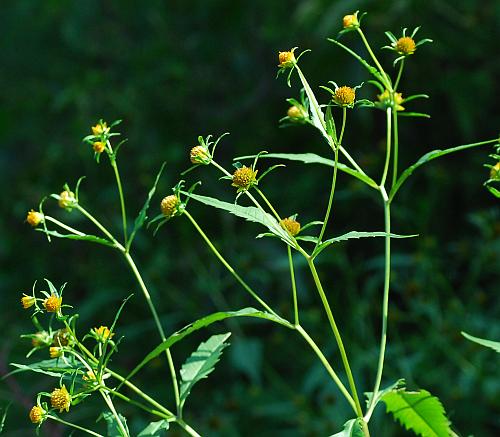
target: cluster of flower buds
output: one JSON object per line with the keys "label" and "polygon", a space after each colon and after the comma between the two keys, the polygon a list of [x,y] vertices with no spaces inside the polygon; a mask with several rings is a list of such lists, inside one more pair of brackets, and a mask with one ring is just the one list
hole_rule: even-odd
{"label": "cluster of flower buds", "polygon": [[96,125],[91,127],[92,135],[93,136],[92,141],[92,145],[93,149],[96,154],[100,154],[106,150],[106,145],[109,138],[110,127],[107,126],[107,123],[102,120],[100,120]]}

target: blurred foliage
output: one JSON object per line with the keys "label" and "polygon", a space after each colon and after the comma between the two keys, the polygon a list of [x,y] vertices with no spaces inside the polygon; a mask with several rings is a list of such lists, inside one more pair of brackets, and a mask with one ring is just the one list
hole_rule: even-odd
{"label": "blurred foliage", "polygon": [[[370,12],[363,24],[375,48],[387,44],[383,32],[422,25],[419,36],[434,39],[410,59],[402,84],[403,94],[428,93],[432,100],[415,103],[415,108],[432,114],[432,120],[401,119],[400,161],[404,167],[429,150],[498,136],[500,1],[438,0],[310,0],[231,2],[227,0],[126,2],[89,0],[77,2],[20,0],[3,4],[0,17],[2,64],[0,71],[0,175],[2,188],[0,226],[0,313],[3,335],[0,351],[0,371],[4,374],[10,361],[22,361],[30,346],[18,336],[32,329],[19,304],[20,293],[31,288],[33,280],[48,277],[57,284],[69,281],[66,296],[80,313],[80,330],[109,323],[120,303],[136,286],[119,257],[103,248],[77,242],[59,240],[49,244],[23,222],[27,210],[36,206],[41,198],[86,174],[81,192],[82,202],[118,232],[120,224],[119,207],[111,170],[103,163],[95,165],[90,149],[79,142],[97,119],[124,119],[121,129],[129,141],[121,150],[121,166],[131,219],[140,207],[162,161],[169,163],[159,191],[167,194],[188,164],[187,153],[199,135],[232,133],[219,144],[218,160],[228,166],[234,156],[261,151],[328,153],[317,133],[307,128],[279,130],[277,121],[287,110],[286,98],[299,96],[296,81],[289,90],[282,80],[275,81],[277,51],[296,46],[313,49],[300,64],[314,87],[331,80],[353,86],[367,79],[365,70],[325,39],[337,35],[343,14],[359,9]],[[395,233],[420,233],[420,239],[395,241],[385,385],[405,376],[410,387],[423,387],[440,397],[461,435],[491,436],[500,434],[500,384],[497,355],[460,337],[461,329],[484,338],[500,339],[498,288],[500,215],[497,202],[482,186],[489,149],[479,149],[435,161],[416,173],[402,191],[393,209]],[[233,331],[232,345],[212,376],[195,388],[186,416],[203,435],[322,436],[339,430],[350,412],[332,383],[299,338],[265,322],[235,321],[201,332],[172,351],[178,365],[211,333]],[[186,220],[182,218],[170,221],[155,238],[147,231],[136,238],[136,257],[153,291],[168,333],[211,311],[255,305],[211,255]],[[327,251],[318,267],[327,284],[329,296],[362,389],[370,390],[375,373],[383,276],[382,241],[350,242]],[[291,303],[285,249],[275,241],[253,240],[257,227],[193,203],[190,210],[240,272],[278,308],[290,317]],[[263,187],[284,214],[298,213],[303,222],[322,216],[330,178],[329,169],[291,164],[267,177]],[[376,199],[356,182],[341,175],[331,232],[381,229],[383,217]],[[158,341],[147,307],[138,292],[117,327],[126,338],[112,366],[130,370]],[[383,113],[359,109],[349,118],[345,142],[354,157],[374,172],[381,171],[384,144]],[[31,374],[8,379],[0,385],[1,407],[12,400],[4,430],[6,436],[32,435],[27,414],[37,391],[50,390],[54,382]],[[297,276],[304,324],[331,358],[338,357],[305,267],[298,263]],[[168,399],[164,361],[155,362],[137,383],[162,400]],[[211,169],[199,169],[189,175],[192,180],[203,179],[202,192],[231,200],[233,190]],[[373,436],[406,436],[380,408],[371,426]],[[92,427],[97,412],[91,401],[74,409],[68,417]],[[140,429],[148,419],[124,409],[132,430]],[[362,52],[360,42],[350,33],[342,41]],[[68,435],[53,425],[44,430],[46,436]],[[369,85],[360,94],[373,99]],[[391,54],[381,56],[390,64]],[[72,213],[66,220],[79,221]]]}

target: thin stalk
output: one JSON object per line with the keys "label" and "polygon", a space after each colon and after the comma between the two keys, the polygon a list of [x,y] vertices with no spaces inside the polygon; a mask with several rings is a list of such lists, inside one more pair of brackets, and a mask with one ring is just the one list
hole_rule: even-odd
{"label": "thin stalk", "polygon": [[392,120],[392,108],[387,108],[386,113],[386,124],[387,122],[386,129],[386,158],[382,177],[379,185],[382,187],[384,186],[387,177],[390,159],[391,153],[391,146],[392,128],[391,124]]}
{"label": "thin stalk", "polygon": [[355,383],[343,342],[330,307],[328,300],[324,291],[320,280],[313,261],[310,257],[307,261],[315,283],[316,287],[321,299],[330,324],[332,330],[334,334],[342,359],[343,363],[348,379],[351,392],[355,402],[356,412],[361,419],[363,416],[361,406],[359,400]]}
{"label": "thin stalk", "polygon": [[117,423],[118,427],[121,432],[125,437],[129,437],[129,434],[127,430],[124,426],[116,410],[112,401],[106,393],[101,389],[99,391],[104,399],[106,404],[107,404]]}
{"label": "thin stalk", "polygon": [[398,166],[398,153],[399,143],[398,126],[398,122],[397,109],[393,113],[393,133],[394,137],[393,140],[394,144],[393,145],[394,150],[393,163],[393,167],[392,182],[391,189],[395,185],[397,180]]}
{"label": "thin stalk", "polygon": [[402,76],[402,71],[403,73],[405,59],[403,58],[400,63],[400,67],[397,76],[394,86],[394,91],[396,91],[398,87],[400,80]]}
{"label": "thin stalk", "polygon": [[327,225],[330,215],[336,186],[336,182],[338,169],[338,151],[342,141],[344,133],[346,120],[346,109],[347,108],[343,107],[343,113],[341,133],[338,142],[338,146],[334,148],[334,166],[331,185],[329,198],[327,208],[321,229],[313,253],[321,242],[325,233]]}
{"label": "thin stalk", "polygon": [[385,258],[384,281],[382,312],[382,325],[379,356],[377,372],[372,397],[371,396],[372,401],[369,407],[367,415],[370,414],[375,406],[375,400],[379,391],[382,377],[384,362],[387,338],[388,305],[389,301],[390,277],[391,265],[391,239],[389,235],[391,230],[390,211],[390,203],[386,192],[383,186],[381,186],[380,191],[384,204],[384,219],[385,223],[384,230],[386,234],[385,239]]}
{"label": "thin stalk", "polygon": [[79,204],[76,204],[75,208],[79,211],[87,218],[106,236],[109,240],[113,242],[118,249],[124,253],[125,249],[114,237],[95,217]]}
{"label": "thin stalk", "polygon": [[299,319],[298,304],[296,284],[295,278],[293,261],[291,247],[287,244],[287,249],[289,265],[290,274],[291,278],[292,290],[293,301],[294,315],[294,323],[296,326],[299,325]]}
{"label": "thin stalk", "polygon": [[119,194],[121,210],[122,220],[124,238],[124,242],[125,248],[127,245],[128,236],[127,227],[127,223],[125,202],[124,197],[121,180],[118,168],[116,161],[116,155],[114,155],[112,147],[110,141],[107,141],[107,145],[111,153],[109,157],[110,157],[110,162],[112,167],[114,171],[116,181]]}
{"label": "thin stalk", "polygon": [[296,324],[295,328],[310,346],[316,354],[346,399],[353,409],[356,414],[358,414],[357,406],[354,400],[331,366],[326,358],[314,341],[303,328],[302,326]]}
{"label": "thin stalk", "polygon": [[44,220],[46,220],[51,222],[68,231],[76,235],[81,236],[85,236],[86,234],[75,229],[69,226],[50,216],[44,215]]}
{"label": "thin stalk", "polygon": [[375,55],[362,30],[359,26],[357,30],[367,50],[382,76],[385,80],[385,86],[390,90],[388,91],[392,91],[392,89],[390,81],[387,74],[385,72],[383,68]]}
{"label": "thin stalk", "polygon": [[[124,252],[124,256],[137,280],[153,316],[156,326],[161,338],[162,342],[166,341],[166,337],[157,312],[147,288],[137,267],[129,252]],[[174,394],[177,409],[179,416],[181,411],[180,406],[180,398],[177,377],[173,360],[169,347],[165,351],[171,376]]]}
{"label": "thin stalk", "polygon": [[212,158],[211,163],[211,164],[215,166],[217,168],[223,173],[227,176],[231,177],[232,179],[232,175],[224,168],[215,161]]}
{"label": "thin stalk", "polygon": [[257,300],[263,307],[273,315],[277,315],[272,309],[264,300],[259,297],[257,293],[253,291],[251,287],[239,276],[231,265],[224,258],[213,244],[209,238],[201,228],[196,221],[187,210],[184,210],[183,214],[187,216],[190,221],[214,254],[219,260],[233,276],[253,298]]}
{"label": "thin stalk", "polygon": [[176,421],[180,427],[184,429],[189,435],[196,437],[201,437],[201,435],[199,434],[191,427],[181,419],[177,419]]}
{"label": "thin stalk", "polygon": [[152,409],[141,403],[132,399],[121,393],[105,386],[103,388],[109,393],[123,400],[132,405],[134,405],[143,410],[149,413],[157,416],[167,420],[172,418],[172,416],[166,414],[160,411]]}
{"label": "thin stalk", "polygon": [[93,431],[75,424],[66,421],[55,416],[49,415],[46,416],[46,417],[67,426],[72,427],[79,430],[87,433],[94,436],[99,437],[104,437],[104,436]]}
{"label": "thin stalk", "polygon": [[281,220],[280,216],[272,205],[264,194],[259,188],[255,186],[254,188],[264,201],[270,209],[279,223]]}

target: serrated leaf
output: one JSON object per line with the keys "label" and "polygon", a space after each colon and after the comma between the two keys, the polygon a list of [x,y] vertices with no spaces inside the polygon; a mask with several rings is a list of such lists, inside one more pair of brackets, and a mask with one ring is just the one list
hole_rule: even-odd
{"label": "serrated leaf", "polygon": [[47,360],[43,360],[32,364],[26,364],[10,363],[11,366],[16,367],[16,369],[3,377],[2,379],[17,373],[28,371],[45,374],[49,376],[60,377],[62,373],[65,373],[78,370],[83,368],[83,365],[72,356],[67,356],[65,359],[59,358]]}
{"label": "serrated leaf", "polygon": [[161,421],[152,422],[145,428],[139,433],[137,437],[160,437],[163,433],[164,435],[163,431],[165,431],[169,429],[169,422],[166,420],[159,420]]}
{"label": "serrated leaf", "polygon": [[180,406],[182,408],[194,385],[201,380],[205,378],[213,371],[215,366],[219,360],[224,348],[228,346],[226,340],[230,337],[231,333],[212,335],[206,342],[202,342],[181,367],[180,373],[181,377],[180,392]]}
{"label": "serrated leaf", "polygon": [[[261,156],[261,159],[268,158],[284,159],[303,162],[307,164],[320,164],[334,167],[335,163],[334,161],[320,156],[316,154],[312,153],[289,154],[285,153],[271,153]],[[355,170],[342,163],[338,163],[338,170],[348,174],[364,182],[373,188],[377,188],[377,184],[370,177]],[[234,159],[240,160],[249,159],[253,159],[256,155],[249,155],[247,156],[241,156]]]}
{"label": "serrated leaf", "polygon": [[492,143],[494,141],[485,141],[483,142],[468,144],[446,149],[443,150],[439,149],[428,152],[418,159],[418,161],[404,170],[395,183],[390,192],[389,197],[389,201],[393,201],[392,200],[399,189],[406,180],[413,172],[417,168],[430,161],[439,157],[452,153]]}
{"label": "serrated leaf", "polygon": [[362,428],[360,422],[360,418],[350,420],[345,423],[342,431],[329,437],[362,437],[364,436]]}
{"label": "serrated leaf", "polygon": [[295,247],[294,243],[289,234],[283,229],[272,215],[264,212],[257,208],[252,206],[246,207],[231,203],[226,202],[213,198],[205,196],[197,195],[191,193],[183,192],[184,194],[197,201],[206,205],[227,211],[232,214],[250,221],[262,224],[270,230],[274,234],[291,246]]}
{"label": "serrated leaf", "polygon": [[[107,427],[107,437],[123,437],[123,433],[121,431],[119,427],[116,419],[111,412],[104,412],[101,417],[106,421]],[[120,420],[127,431],[128,435],[130,435],[126,421],[125,417],[119,413],[118,414]]]}
{"label": "serrated leaf", "polygon": [[289,328],[294,328],[287,321],[279,317],[266,312],[260,311],[253,308],[245,308],[239,311],[221,312],[214,313],[197,320],[191,324],[183,328],[170,336],[163,342],[154,349],[143,359],[139,365],[134,368],[126,378],[127,381],[131,378],[150,361],[181,340],[192,333],[200,329],[222,320],[234,317],[251,317],[264,319],[278,323]]}
{"label": "serrated leaf", "polygon": [[82,235],[68,234],[62,234],[57,231],[51,230],[45,230],[40,228],[36,228],[35,230],[59,238],[63,238],[75,240],[79,240],[88,241],[104,245],[111,247],[116,247],[113,243],[103,238],[92,235],[88,235],[86,234]]}
{"label": "serrated leaf", "polygon": [[402,426],[408,430],[412,430],[415,434],[424,437],[449,437],[451,434],[450,423],[446,416],[444,408],[439,399],[425,390],[409,392],[404,389],[391,390],[380,399],[386,404],[386,408]]}
{"label": "serrated leaf", "polygon": [[326,240],[317,247],[312,256],[315,257],[322,251],[332,244],[337,242],[344,241],[351,239],[355,239],[371,237],[384,237],[389,236],[392,238],[408,238],[417,237],[417,234],[411,235],[402,235],[390,233],[382,232],[369,232],[351,231],[345,234]]}
{"label": "serrated leaf", "polygon": [[499,353],[500,353],[500,342],[493,341],[476,337],[473,336],[464,332],[460,333],[467,339],[478,344],[492,349]]}
{"label": "serrated leaf", "polygon": [[157,185],[166,164],[164,161],[156,177],[153,185],[149,192],[146,200],[138,215],[135,220],[133,229],[130,235],[129,240],[127,244],[127,248],[130,248],[132,242],[138,230],[142,227],[144,223],[147,219],[147,212],[152,198],[156,191]]}

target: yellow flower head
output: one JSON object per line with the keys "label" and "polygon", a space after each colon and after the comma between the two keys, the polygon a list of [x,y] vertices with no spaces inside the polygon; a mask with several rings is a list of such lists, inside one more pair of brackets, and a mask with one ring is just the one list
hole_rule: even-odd
{"label": "yellow flower head", "polygon": [[289,108],[287,112],[287,116],[292,119],[295,119],[304,118],[304,115],[302,110],[298,107],[294,105]]}
{"label": "yellow flower head", "polygon": [[490,179],[496,180],[500,180],[500,161],[499,161],[491,168],[490,173]]}
{"label": "yellow flower head", "polygon": [[61,388],[57,388],[52,391],[50,398],[52,407],[58,409],[61,413],[64,409],[68,413],[71,403],[71,396],[68,392],[64,384]]}
{"label": "yellow flower head", "polygon": [[282,68],[288,68],[292,67],[296,60],[295,57],[294,53],[294,49],[290,50],[292,51],[279,52],[278,56],[279,60],[279,64],[278,66]]}
{"label": "yellow flower head", "polygon": [[256,176],[258,171],[246,166],[242,166],[235,171],[232,176],[232,186],[236,187],[240,190],[247,190],[256,183]]}
{"label": "yellow flower head", "polygon": [[96,153],[100,154],[101,153],[105,150],[105,143],[101,141],[95,141],[93,144],[93,149]]}
{"label": "yellow flower head", "polygon": [[169,195],[164,198],[161,202],[160,207],[162,214],[167,218],[169,218],[173,216],[177,211],[177,207],[179,206],[180,202],[179,198],[175,195]]}
{"label": "yellow flower head", "polygon": [[341,106],[353,106],[355,99],[355,89],[347,86],[343,86],[336,89],[335,93],[333,98],[336,103]]}
{"label": "yellow flower head", "polygon": [[194,164],[209,164],[211,160],[211,159],[210,155],[205,147],[199,145],[194,147],[193,147],[190,152],[190,161]]}
{"label": "yellow flower head", "polygon": [[344,29],[347,28],[351,28],[358,27],[359,25],[359,21],[356,15],[357,14],[350,14],[343,17],[343,25]]}
{"label": "yellow flower head", "polygon": [[98,136],[102,135],[103,134],[108,133],[110,129],[107,127],[107,123],[105,122],[100,122],[91,128],[93,135]]}
{"label": "yellow flower head", "polygon": [[394,47],[398,53],[405,56],[410,55],[414,53],[416,49],[416,44],[412,37],[404,36],[397,40],[394,46]]}
{"label": "yellow flower head", "polygon": [[26,219],[27,223],[32,226],[35,227],[42,223],[44,219],[44,215],[42,213],[32,210],[28,212]]}
{"label": "yellow flower head", "polygon": [[57,358],[62,356],[62,353],[63,351],[61,347],[55,347],[53,346],[49,348],[49,354],[51,358]]}
{"label": "yellow flower head", "polygon": [[96,336],[99,340],[99,341],[104,342],[110,339],[114,336],[114,333],[111,333],[110,329],[108,327],[104,326],[100,326],[99,328],[93,328],[93,330],[92,330]]}
{"label": "yellow flower head", "polygon": [[287,231],[291,236],[296,236],[300,231],[301,227],[300,223],[291,217],[281,219],[280,223],[281,227]]}
{"label": "yellow flower head", "polygon": [[33,296],[31,296],[24,294],[21,299],[21,303],[24,309],[28,309],[29,308],[35,304],[36,300]]}
{"label": "yellow flower head", "polygon": [[[401,93],[394,92],[393,97],[396,111],[402,111],[406,108],[400,105],[402,104],[404,100]],[[390,94],[387,88],[384,92],[379,95],[377,95],[379,101],[384,104],[384,105],[389,106],[391,105]]]}
{"label": "yellow flower head", "polygon": [[59,196],[58,205],[62,208],[71,208],[76,201],[76,199],[74,193],[70,191],[64,190],[66,191],[61,192]]}
{"label": "yellow flower head", "polygon": [[96,376],[93,370],[88,370],[85,375],[82,376],[82,379],[85,381],[89,382],[96,381]]}
{"label": "yellow flower head", "polygon": [[34,405],[30,411],[29,415],[30,421],[34,424],[40,424],[44,419],[46,412],[41,406],[37,405]]}
{"label": "yellow flower head", "polygon": [[47,312],[54,312],[54,313],[59,311],[62,304],[62,297],[59,297],[53,294],[50,297],[45,299],[43,303],[44,306]]}

